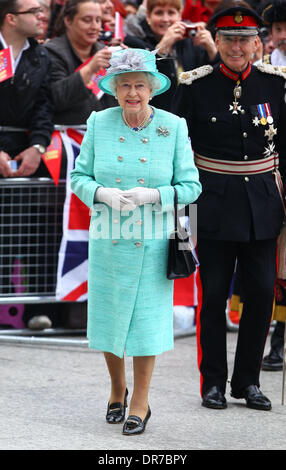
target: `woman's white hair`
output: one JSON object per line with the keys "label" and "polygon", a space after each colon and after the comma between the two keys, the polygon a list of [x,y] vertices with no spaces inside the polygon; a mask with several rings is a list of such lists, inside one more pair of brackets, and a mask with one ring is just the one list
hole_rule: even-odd
{"label": "woman's white hair", "polygon": [[[158,91],[161,87],[161,84],[158,78],[151,73],[149,72],[140,72],[142,73],[146,76],[152,91],[151,94],[152,98],[156,92],[157,89]],[[117,81],[121,74],[119,74],[112,77],[109,82],[109,87],[115,97],[116,95]]]}

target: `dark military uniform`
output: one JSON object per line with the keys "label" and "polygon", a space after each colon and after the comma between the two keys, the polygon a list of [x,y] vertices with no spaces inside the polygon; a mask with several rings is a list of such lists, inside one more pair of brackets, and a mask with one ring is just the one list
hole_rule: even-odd
{"label": "dark military uniform", "polygon": [[[249,65],[239,76],[223,65],[218,63],[212,70],[206,67],[182,74],[182,81],[174,101],[174,112],[186,118],[195,155],[204,156],[203,166],[199,159],[200,175],[203,191],[197,202],[198,214],[198,252],[200,264],[200,278],[203,294],[198,323],[198,342],[199,362],[202,380],[202,394],[215,384],[225,390],[227,377],[226,338],[226,322],[225,309],[236,261],[239,265],[242,276],[244,295],[244,310],[240,323],[234,369],[231,382],[232,389],[237,391],[252,384],[259,386],[260,366],[271,317],[276,273],[276,242],[283,220],[283,210],[280,196],[271,170],[256,174],[251,167],[249,174],[233,174],[212,169],[213,160],[229,161],[239,165],[265,160],[278,152],[280,157],[280,171],[283,177],[286,172],[286,107],[284,99],[284,74],[271,68],[266,72]],[[239,80],[242,95],[236,100],[234,96],[234,89]]]}

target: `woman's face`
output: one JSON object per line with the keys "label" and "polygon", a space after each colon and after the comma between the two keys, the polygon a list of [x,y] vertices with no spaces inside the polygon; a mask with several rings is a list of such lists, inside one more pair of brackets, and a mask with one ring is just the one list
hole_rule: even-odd
{"label": "woman's face", "polygon": [[78,11],[72,20],[65,18],[65,22],[68,38],[73,42],[79,44],[83,46],[90,46],[96,42],[98,38],[101,31],[101,9],[99,4],[92,2],[87,1],[78,5]]}
{"label": "woman's face", "polygon": [[148,109],[148,103],[151,97],[152,89],[150,85],[147,77],[145,73],[141,72],[132,72],[130,73],[125,73],[118,76],[117,81],[116,91],[118,102],[127,116],[131,114],[140,117],[140,115],[144,116]]}
{"label": "woman's face", "polygon": [[181,12],[173,6],[167,4],[163,6],[159,5],[154,7],[150,13],[147,12],[147,20],[150,27],[155,35],[161,38],[166,32],[170,26],[181,19]]}

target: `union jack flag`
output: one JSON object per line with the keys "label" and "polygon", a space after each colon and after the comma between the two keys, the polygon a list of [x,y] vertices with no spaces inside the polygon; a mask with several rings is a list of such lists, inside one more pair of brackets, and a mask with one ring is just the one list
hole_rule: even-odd
{"label": "union jack flag", "polygon": [[88,260],[88,233],[90,217],[89,210],[70,189],[70,172],[74,168],[76,157],[78,156],[83,136],[83,132],[72,129],[68,129],[60,133],[66,150],[67,158],[66,197],[63,212],[63,235],[59,252],[58,265],[56,295],[59,300],[66,301],[83,301],[87,299],[87,282]]}

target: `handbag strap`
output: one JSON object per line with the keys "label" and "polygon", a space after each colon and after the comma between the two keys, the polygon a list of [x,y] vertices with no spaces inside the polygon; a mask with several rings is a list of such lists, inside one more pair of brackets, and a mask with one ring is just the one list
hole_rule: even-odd
{"label": "handbag strap", "polygon": [[177,230],[177,219],[178,221],[177,217],[178,217],[177,213],[178,197],[177,191],[174,186],[174,228],[176,232]]}

